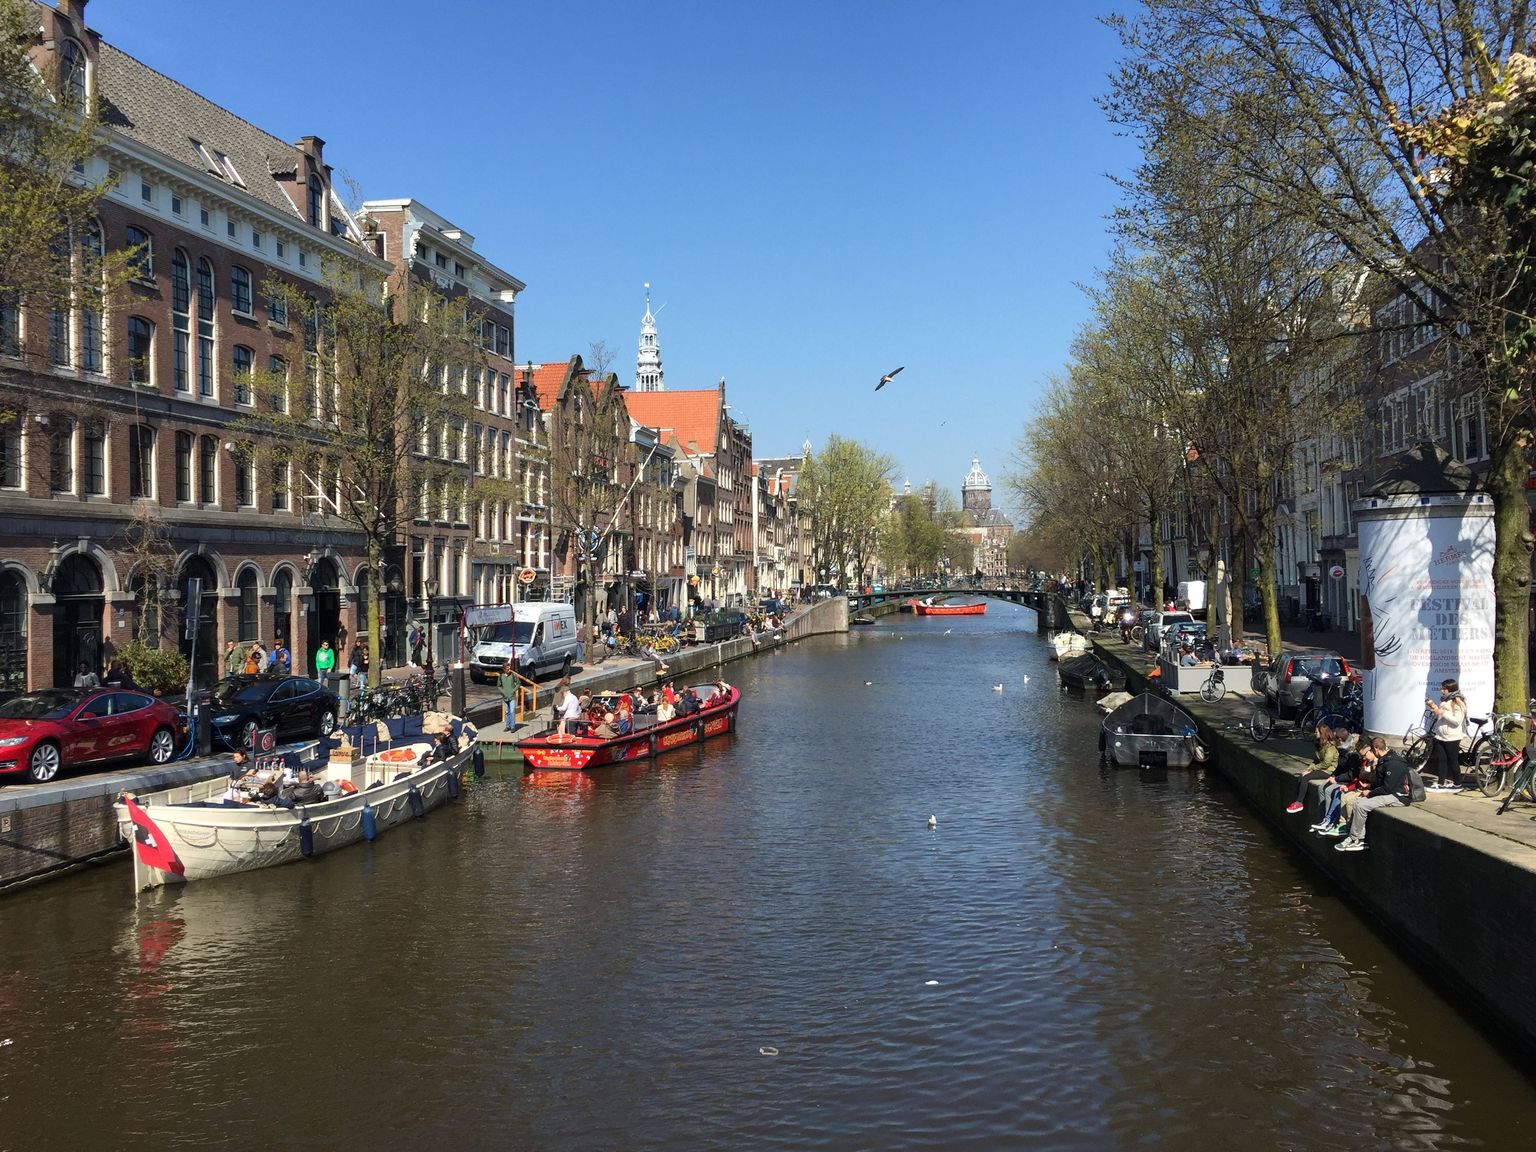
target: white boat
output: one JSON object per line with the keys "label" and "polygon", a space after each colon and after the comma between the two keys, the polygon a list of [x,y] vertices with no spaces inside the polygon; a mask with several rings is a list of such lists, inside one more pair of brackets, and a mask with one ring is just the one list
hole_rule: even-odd
{"label": "white boat", "polygon": [[458,794],[459,775],[474,757],[477,745],[473,742],[449,759],[416,766],[422,754],[431,750],[432,740],[418,737],[372,754],[358,765],[330,766],[317,773],[319,779],[345,780],[354,788],[319,802],[282,807],[259,803],[227,804],[221,800],[228,788],[227,776],[150,793],[120,797],[114,806],[121,836],[133,849],[135,891],[259,869],[329,852],[375,836],[409,819],[421,816]]}
{"label": "white boat", "polygon": [[1086,637],[1077,632],[1063,631],[1053,635],[1050,639],[1055,651],[1054,658],[1060,661],[1085,654],[1089,648],[1089,643]]}

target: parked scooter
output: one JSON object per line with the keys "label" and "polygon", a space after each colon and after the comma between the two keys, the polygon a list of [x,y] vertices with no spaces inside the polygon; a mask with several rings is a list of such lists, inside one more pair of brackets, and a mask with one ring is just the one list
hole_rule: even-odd
{"label": "parked scooter", "polygon": [[1123,642],[1128,644],[1132,642],[1132,629],[1136,626],[1138,619],[1138,612],[1132,607],[1127,607],[1118,614],[1118,623],[1121,637]]}

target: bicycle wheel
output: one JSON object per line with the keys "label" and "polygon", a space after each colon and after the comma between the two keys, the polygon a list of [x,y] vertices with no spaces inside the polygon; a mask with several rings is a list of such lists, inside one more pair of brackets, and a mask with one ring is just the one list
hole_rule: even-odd
{"label": "bicycle wheel", "polygon": [[1483,795],[1491,797],[1498,795],[1503,788],[1512,762],[1519,754],[1517,750],[1511,749],[1498,737],[1481,739],[1474,749],[1474,763],[1472,775]]}
{"label": "bicycle wheel", "polygon": [[1515,772],[1510,791],[1497,810],[1497,814],[1502,815],[1510,806],[1516,798],[1536,798],[1536,764],[1527,761],[1522,751],[1517,753],[1520,762]]}
{"label": "bicycle wheel", "polygon": [[1214,703],[1222,699],[1225,693],[1225,686],[1223,681],[1210,677],[1202,685],[1200,689],[1200,697],[1208,703]]}
{"label": "bicycle wheel", "polygon": [[1274,723],[1274,718],[1265,708],[1255,708],[1250,717],[1249,724],[1250,735],[1255,742],[1262,742],[1268,739],[1272,732]]}
{"label": "bicycle wheel", "polygon": [[1142,626],[1138,625],[1132,627],[1130,631],[1130,636],[1132,644],[1140,645],[1144,637],[1144,630]]}

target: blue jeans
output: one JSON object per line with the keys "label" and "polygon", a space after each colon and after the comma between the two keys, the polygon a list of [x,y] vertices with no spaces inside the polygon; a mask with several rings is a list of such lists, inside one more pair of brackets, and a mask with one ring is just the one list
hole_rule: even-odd
{"label": "blue jeans", "polygon": [[585,652],[586,650],[586,645],[584,641],[577,641],[577,647],[578,651],[577,656],[577,663],[584,663],[586,658]]}

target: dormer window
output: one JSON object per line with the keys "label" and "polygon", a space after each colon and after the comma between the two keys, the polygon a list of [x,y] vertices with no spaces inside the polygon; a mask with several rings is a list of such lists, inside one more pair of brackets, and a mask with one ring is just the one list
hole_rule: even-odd
{"label": "dormer window", "polygon": [[69,107],[84,112],[87,101],[87,75],[85,53],[74,40],[64,40],[60,52],[60,88],[62,97]]}
{"label": "dormer window", "polygon": [[188,138],[208,171],[240,187],[245,187],[244,181],[226,154],[214,149],[195,139]]}

